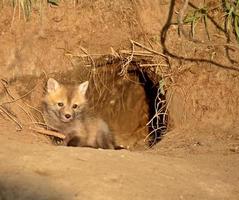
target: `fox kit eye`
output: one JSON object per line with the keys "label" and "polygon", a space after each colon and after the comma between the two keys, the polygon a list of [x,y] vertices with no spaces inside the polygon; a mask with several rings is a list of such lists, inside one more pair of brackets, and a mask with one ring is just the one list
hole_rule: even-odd
{"label": "fox kit eye", "polygon": [[63,107],[64,104],[61,102],[60,101],[57,105],[60,107]]}
{"label": "fox kit eye", "polygon": [[73,104],[72,108],[75,109],[79,106],[77,104]]}

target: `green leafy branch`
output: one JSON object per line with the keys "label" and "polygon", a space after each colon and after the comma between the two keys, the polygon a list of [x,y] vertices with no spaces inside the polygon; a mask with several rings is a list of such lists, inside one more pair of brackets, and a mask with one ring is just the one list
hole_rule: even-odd
{"label": "green leafy branch", "polygon": [[195,29],[198,23],[198,22],[203,21],[204,23],[205,28],[207,33],[208,38],[210,41],[210,36],[208,30],[207,22],[208,14],[208,9],[205,5],[204,7],[196,9],[195,9],[187,14],[184,19],[183,22],[186,24],[190,24],[191,26],[191,32],[193,39],[195,35]]}
{"label": "green leafy branch", "polygon": [[239,0],[234,0],[228,1],[230,0],[225,0],[224,3],[224,7],[226,14],[226,28],[227,32],[231,31],[232,28],[235,33],[236,37],[239,43]]}

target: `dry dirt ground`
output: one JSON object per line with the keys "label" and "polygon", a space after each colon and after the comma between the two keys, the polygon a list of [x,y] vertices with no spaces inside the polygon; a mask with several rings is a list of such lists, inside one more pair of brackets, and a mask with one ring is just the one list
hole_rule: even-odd
{"label": "dry dirt ground", "polygon": [[21,199],[62,199],[66,200],[71,199],[163,199],[213,199],[217,200],[222,199],[238,199],[239,193],[238,184],[239,180],[238,167],[239,163],[238,154],[228,152],[223,154],[219,153],[205,153],[201,154],[185,153],[170,155],[153,150],[148,151],[108,150],[99,150],[87,148],[73,148],[69,147],[53,146],[43,142],[36,135],[34,140],[30,144],[29,139],[35,137],[19,132],[15,133],[10,131],[8,126],[6,130],[1,130],[0,141],[1,139],[0,157],[1,161],[0,166],[0,199],[4,200]]}
{"label": "dry dirt ground", "polygon": [[[25,22],[18,8],[13,19],[13,7],[5,4],[0,10],[0,78],[9,82],[11,88],[21,95],[33,88],[38,79],[44,73],[48,77],[54,76],[64,82],[74,83],[83,81],[87,76],[82,77],[77,73],[83,69],[79,67],[77,58],[83,54],[82,47],[93,55],[111,53],[111,49],[130,49],[129,39],[141,42],[157,51],[165,53],[165,49],[181,58],[171,57],[172,70],[169,74],[174,82],[168,89],[167,98],[169,105],[169,128],[164,138],[150,150],[141,145],[147,131],[144,124],[148,122],[147,103],[143,87],[133,81],[122,80],[122,77],[114,78],[106,73],[108,86],[114,86],[112,91],[101,95],[103,102],[98,110],[115,129],[118,142],[131,147],[132,150],[104,150],[55,146],[48,137],[30,131],[24,127],[22,131],[16,131],[16,124],[0,111],[0,200],[37,199],[61,199],[65,200],[78,199],[157,199],[168,200],[180,199],[239,200],[239,130],[239,73],[234,66],[238,65],[238,48],[231,47],[227,52],[222,45],[213,45],[213,41],[218,44],[228,41],[221,28],[215,28],[211,20],[208,25],[212,42],[208,45],[199,45],[177,35],[177,25],[170,26],[165,44],[160,44],[160,33],[167,20],[171,0],[136,0],[132,1],[104,0],[87,1],[83,0],[74,5],[65,1],[57,7],[46,5],[41,11],[37,6],[32,11],[31,20]],[[26,100],[33,105],[40,101],[41,91],[36,88]],[[204,26],[198,23],[195,38],[207,41]],[[216,19],[223,19],[222,11],[215,9],[211,15]],[[182,6],[182,1],[175,0],[174,15]],[[4,88],[0,85],[0,103],[6,102],[2,92]],[[25,122],[28,116],[17,113],[19,119]],[[212,0],[207,3],[217,8],[217,1]],[[202,5],[200,0],[189,1],[198,6]],[[9,106],[19,107],[19,100]],[[109,108],[112,100],[119,103]],[[181,57],[198,59],[194,62]],[[172,24],[177,20],[173,15]],[[91,88],[95,85],[91,81]],[[139,148],[134,148],[137,143]],[[204,59],[203,63],[199,59]]]}

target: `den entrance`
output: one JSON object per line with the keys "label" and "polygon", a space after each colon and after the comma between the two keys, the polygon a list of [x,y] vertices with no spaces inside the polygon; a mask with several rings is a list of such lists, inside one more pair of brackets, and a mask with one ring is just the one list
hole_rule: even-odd
{"label": "den entrance", "polygon": [[14,118],[13,122],[21,129],[24,129],[26,124],[30,130],[49,135],[45,130],[40,130],[34,126],[45,124],[38,119],[42,118],[41,108],[41,100],[44,94],[44,88],[47,80],[51,77],[64,84],[78,84],[89,79],[90,84],[87,93],[90,110],[103,118],[108,124],[112,130],[115,136],[117,144],[129,149],[143,149],[151,147],[161,140],[167,129],[166,92],[162,79],[158,73],[155,73],[155,64],[152,64],[152,60],[142,59],[135,59],[127,63],[127,57],[104,56],[93,60],[86,57],[86,59],[78,59],[72,69],[65,72],[59,73],[44,74],[37,77],[33,76],[29,76],[6,82],[2,82],[3,97],[7,103],[4,107],[8,113],[13,113],[12,118]]}
{"label": "den entrance", "polygon": [[91,110],[96,113],[105,120],[113,131],[115,135],[117,143],[131,149],[139,149],[151,147],[161,140],[162,136],[166,133],[167,123],[167,114],[165,110],[166,104],[165,92],[161,84],[159,77],[152,69],[146,68],[140,68],[138,61],[131,62],[127,68],[127,71],[122,71],[122,67],[125,62],[121,60],[103,57],[95,60],[93,70],[91,65],[87,65],[88,61],[80,61],[73,71],[61,75],[57,74],[53,75],[55,78],[60,80],[64,83],[79,83],[79,80],[90,80],[90,85],[88,93],[88,98]]}

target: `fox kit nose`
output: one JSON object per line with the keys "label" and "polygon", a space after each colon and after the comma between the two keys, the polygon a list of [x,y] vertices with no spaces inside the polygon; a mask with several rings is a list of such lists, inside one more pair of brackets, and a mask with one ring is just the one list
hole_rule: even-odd
{"label": "fox kit nose", "polygon": [[69,114],[65,114],[65,118],[69,119],[70,117],[71,119],[71,115]]}

